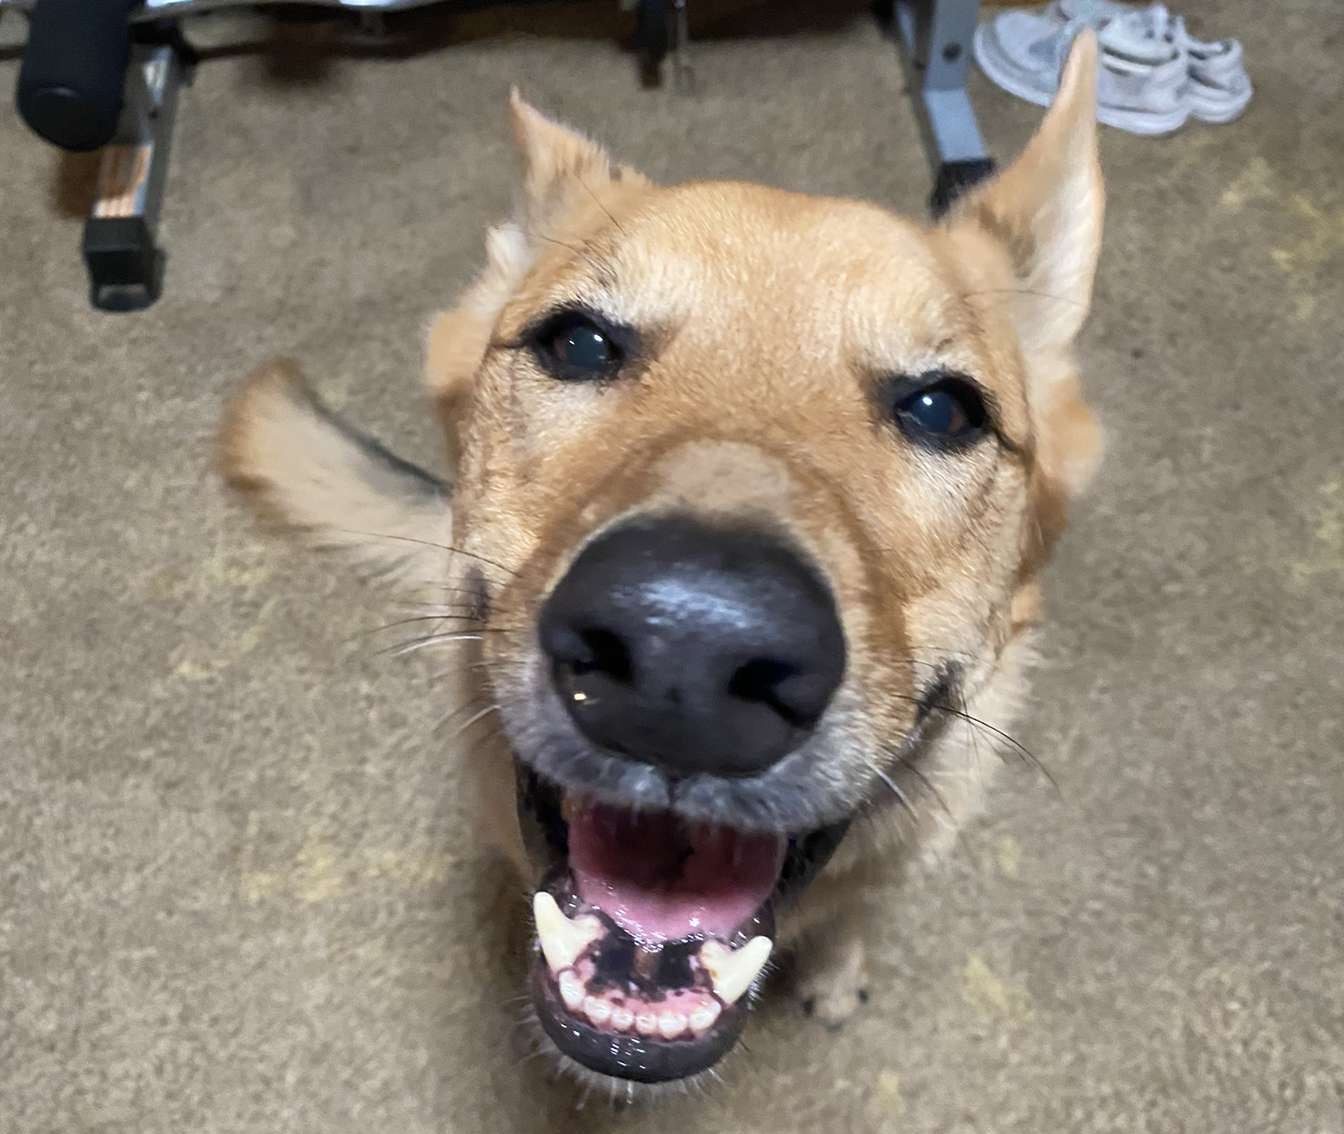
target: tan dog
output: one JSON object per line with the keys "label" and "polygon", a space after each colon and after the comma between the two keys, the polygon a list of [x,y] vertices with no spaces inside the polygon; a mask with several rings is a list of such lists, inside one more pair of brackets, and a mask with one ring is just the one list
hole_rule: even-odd
{"label": "tan dog", "polygon": [[538,947],[529,986],[542,1028],[570,1066],[621,1079],[653,1083],[697,1074],[724,1055],[740,1032],[776,939],[825,924],[800,956],[800,991],[828,1023],[844,1020],[864,997],[863,912],[871,886],[889,884],[912,854],[937,853],[980,805],[1000,735],[1022,697],[1044,561],[1099,454],[1099,431],[1081,399],[1070,348],[1087,310],[1100,241],[1103,199],[1094,126],[1095,41],[1086,34],[1073,49],[1056,103],[1022,157],[931,229],[870,205],[721,182],[660,188],[514,97],[511,114],[527,168],[521,214],[488,233],[488,264],[456,308],[437,318],[428,337],[428,378],[456,471],[450,488],[395,458],[327,413],[285,363],[259,370],[238,399],[221,437],[225,474],[273,517],[402,581],[440,580],[421,643],[480,641],[460,671],[504,727],[489,759],[472,761],[483,834],[511,854],[534,888]]}

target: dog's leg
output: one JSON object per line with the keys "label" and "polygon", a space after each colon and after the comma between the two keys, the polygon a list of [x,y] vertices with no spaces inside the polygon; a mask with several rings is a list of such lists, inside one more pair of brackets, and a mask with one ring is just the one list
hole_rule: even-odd
{"label": "dog's leg", "polygon": [[799,963],[797,994],[804,1011],[832,1029],[842,1026],[868,998],[868,978],[863,919],[859,909],[844,913],[830,926],[813,934],[798,955]]}

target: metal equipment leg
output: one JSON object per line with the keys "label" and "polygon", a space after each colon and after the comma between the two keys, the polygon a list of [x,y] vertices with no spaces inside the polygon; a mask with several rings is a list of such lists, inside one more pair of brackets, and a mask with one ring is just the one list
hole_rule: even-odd
{"label": "metal equipment leg", "polygon": [[935,216],[942,215],[961,191],[986,177],[995,167],[985,147],[965,85],[980,0],[895,0],[894,12],[911,89],[916,92],[917,111],[936,177],[930,206]]}
{"label": "metal equipment leg", "polygon": [[83,253],[90,277],[92,305],[106,311],[132,311],[147,307],[159,297],[165,258],[155,238],[163,195],[178,91],[183,78],[183,62],[175,45],[134,44],[115,136],[101,151],[96,200],[84,229]]}

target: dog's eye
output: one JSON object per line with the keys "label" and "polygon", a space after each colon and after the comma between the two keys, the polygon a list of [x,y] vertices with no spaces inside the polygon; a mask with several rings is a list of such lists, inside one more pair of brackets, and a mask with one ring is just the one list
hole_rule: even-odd
{"label": "dog's eye", "polygon": [[974,385],[963,379],[952,376],[941,376],[929,381],[923,380],[912,390],[907,381],[899,384],[905,388],[897,392],[892,408],[898,424],[912,439],[942,446],[957,446],[971,443],[985,433],[988,417],[984,400]]}
{"label": "dog's eye", "polygon": [[539,360],[553,376],[565,380],[584,380],[611,376],[624,362],[624,352],[618,344],[614,333],[586,314],[572,312],[559,315],[544,324],[533,340]]}

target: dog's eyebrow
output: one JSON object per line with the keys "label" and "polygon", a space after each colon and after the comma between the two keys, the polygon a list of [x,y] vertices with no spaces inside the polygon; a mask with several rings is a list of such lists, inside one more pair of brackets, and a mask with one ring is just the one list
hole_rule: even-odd
{"label": "dog's eyebrow", "polygon": [[516,350],[525,347],[550,324],[566,316],[586,317],[621,337],[628,349],[641,339],[639,330],[626,319],[617,315],[612,306],[591,302],[587,297],[574,297],[567,299],[557,299],[546,303],[536,310],[528,314],[521,328],[512,336],[493,336],[488,344],[493,349]]}

